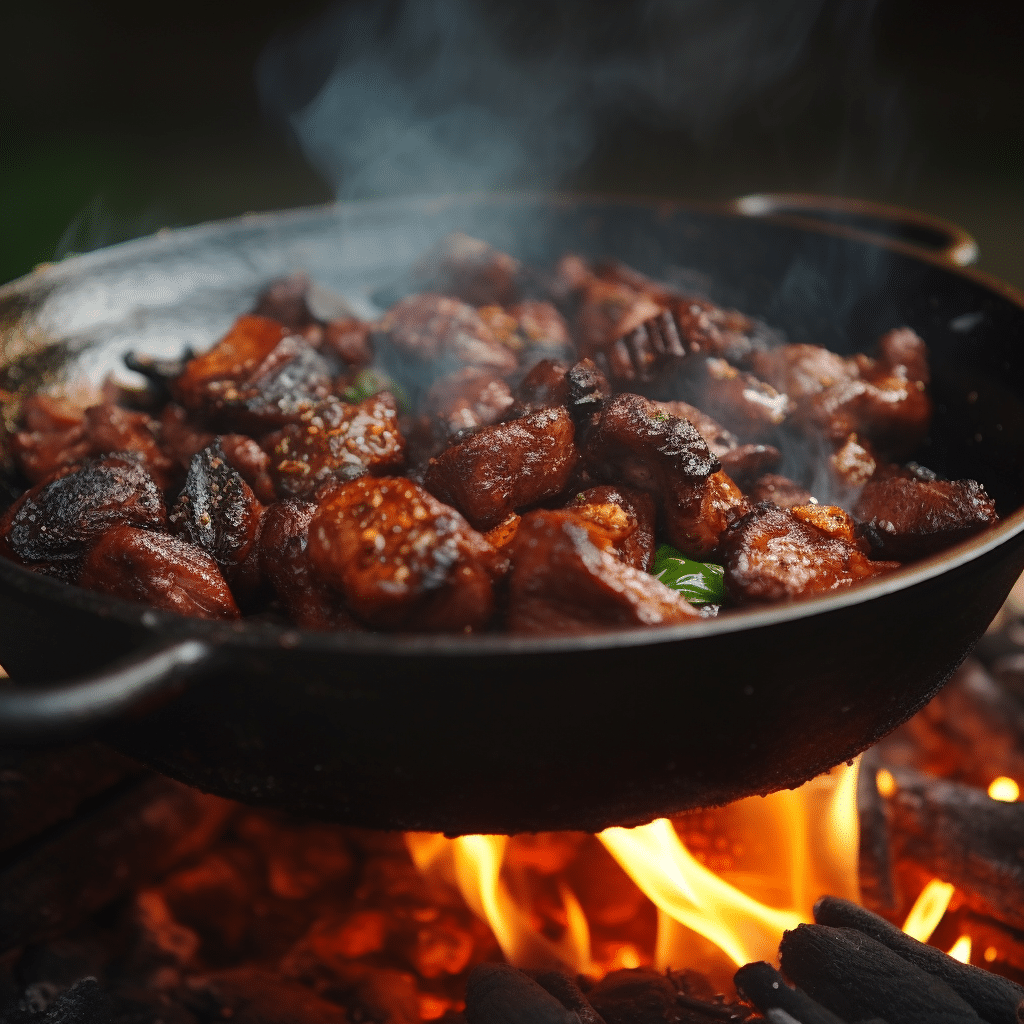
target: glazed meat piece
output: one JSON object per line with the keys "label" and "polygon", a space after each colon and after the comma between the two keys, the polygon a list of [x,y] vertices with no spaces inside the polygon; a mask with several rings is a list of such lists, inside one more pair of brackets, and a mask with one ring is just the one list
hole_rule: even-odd
{"label": "glazed meat piece", "polygon": [[705,440],[712,454],[720,458],[740,445],[738,438],[711,416],[695,406],[683,401],[674,400],[654,402],[655,407],[668,415],[689,421],[697,430]]}
{"label": "glazed meat piece", "polygon": [[173,395],[181,405],[193,412],[204,412],[215,407],[219,395],[234,385],[244,382],[288,334],[287,327],[264,316],[246,315],[238,318],[225,336],[207,352],[189,360],[182,373],[172,384]]}
{"label": "glazed meat piece", "polygon": [[455,511],[406,478],[379,478],[364,478],[339,486],[328,495],[313,514],[309,527],[309,558],[317,577],[343,593],[349,610],[367,624],[380,629],[468,632],[484,628],[494,610],[493,584],[508,568],[505,559]]}
{"label": "glazed meat piece", "polygon": [[846,440],[833,451],[828,460],[828,465],[832,481],[832,498],[845,506],[849,506],[860,492],[866,482],[875,474],[878,464],[872,452],[863,444],[855,434],[851,434]]}
{"label": "glazed meat piece", "polygon": [[175,468],[174,462],[161,448],[158,443],[159,424],[144,413],[130,411],[112,403],[104,403],[86,408],[84,415],[85,428],[91,445],[91,454],[98,455],[115,452],[134,452],[142,459],[160,488],[165,489],[171,485]]}
{"label": "glazed meat piece", "polygon": [[424,482],[430,492],[459,509],[476,529],[488,530],[496,526],[512,512],[527,508],[562,491],[569,481],[578,460],[572,419],[564,408],[553,408],[537,412],[487,428],[448,448],[429,463]]}
{"label": "glazed meat piece", "polygon": [[560,313],[552,303],[538,300],[526,300],[510,307],[509,312],[517,321],[519,335],[524,341],[524,358],[528,363],[538,358],[570,358],[574,348],[568,325]]}
{"label": "glazed meat piece", "polygon": [[213,557],[234,591],[244,597],[255,591],[259,583],[258,550],[257,545],[263,508],[246,482],[226,459],[219,438],[192,458],[184,487],[168,518],[171,530],[207,552]]}
{"label": "glazed meat piece", "polygon": [[620,340],[660,314],[663,307],[649,296],[625,285],[595,278],[589,282],[583,290],[574,323],[574,332],[581,356],[593,359],[600,367],[602,360],[608,364],[608,376],[614,381],[618,372],[631,373],[631,362],[628,350],[613,361],[613,351]]}
{"label": "glazed meat piece", "polygon": [[276,494],[270,472],[271,458],[251,437],[240,434],[219,435],[220,445],[228,462],[242,477],[252,489],[257,500],[266,506],[275,500]]}
{"label": "glazed meat piece", "polygon": [[565,507],[579,518],[600,527],[608,536],[611,542],[611,552],[627,564],[646,572],[653,566],[655,550],[655,527],[656,509],[651,494],[623,487],[601,485],[578,493]]}
{"label": "glazed meat piece", "polygon": [[316,508],[315,504],[297,499],[289,499],[271,504],[265,511],[259,541],[259,564],[262,575],[270,583],[278,600],[292,621],[302,628],[320,631],[354,630],[359,628],[344,607],[342,595],[314,574],[309,558],[308,543],[309,525]]}
{"label": "glazed meat piece", "polygon": [[742,440],[757,440],[769,437],[784,423],[791,410],[791,402],[787,396],[753,375],[739,370],[723,359],[715,357],[688,361],[681,383],[688,397],[700,408],[719,420]]}
{"label": "glazed meat piece", "polygon": [[350,480],[368,473],[381,475],[399,468],[404,461],[405,441],[399,429],[397,409],[393,396],[388,392],[381,392],[354,406],[333,398],[304,414],[298,423],[286,425],[272,441],[270,473],[279,496],[311,498],[319,487],[330,480]]}
{"label": "glazed meat piece", "polygon": [[782,452],[773,446],[765,444],[744,444],[732,449],[720,456],[722,469],[742,490],[751,482],[778,466],[782,459]]}
{"label": "glazed meat piece", "polygon": [[498,305],[508,306],[516,300],[518,289],[517,281],[521,270],[519,261],[476,238],[457,232],[447,236],[436,249],[424,258],[420,271],[430,290],[454,296],[474,306]]}
{"label": "glazed meat piece", "polygon": [[473,430],[496,423],[506,416],[514,404],[514,398],[507,383],[491,371],[472,367],[466,367],[436,381],[424,399],[424,411],[435,420],[437,434],[446,439],[466,430]]}
{"label": "glazed meat piece", "polygon": [[[809,506],[786,509],[764,502],[730,525],[719,538],[725,571],[725,584],[728,597],[739,604],[772,603],[833,592],[898,567],[898,563],[872,561],[858,545],[850,540],[852,529],[842,510],[823,506]],[[801,514],[804,507],[813,511]]]}
{"label": "glazed meat piece", "polygon": [[372,328],[369,323],[350,317],[340,317],[328,322],[325,327],[322,350],[336,356],[348,367],[358,368],[371,364],[374,356],[371,338]]}
{"label": "glazed meat piece", "polygon": [[457,299],[433,293],[422,293],[405,298],[392,307],[379,322],[375,343],[397,356],[396,373],[403,382],[421,386],[438,377],[466,365],[490,369],[499,374],[511,373],[518,364],[514,352],[502,345],[474,307]]}
{"label": "glazed meat piece", "polygon": [[83,557],[102,535],[115,526],[125,525],[160,531],[166,524],[166,511],[160,490],[140,459],[126,452],[91,459],[31,488],[14,503],[0,521],[0,554],[40,572],[71,582],[76,582]]}
{"label": "glazed meat piece", "polygon": [[569,384],[566,376],[570,368],[568,364],[559,360],[549,359],[542,359],[535,364],[523,378],[516,392],[518,400],[523,411],[536,411],[540,409],[566,405],[568,401],[568,392]]}
{"label": "glazed meat piece", "polygon": [[582,519],[572,512],[537,510],[525,515],[509,548],[512,566],[509,582],[507,621],[509,631],[522,634],[575,635],[613,627],[665,625],[692,621],[700,617],[685,598],[650,575],[620,560],[610,550],[611,542],[602,527]]}
{"label": "glazed meat piece", "polygon": [[211,619],[234,619],[240,616],[239,610],[215,560],[200,548],[182,539],[166,534],[129,526],[117,526],[103,534],[85,558],[78,582],[80,586],[182,615]]}
{"label": "glazed meat piece", "polygon": [[689,556],[698,559],[706,557],[716,546],[718,532],[724,528],[730,510],[744,506],[742,494],[721,470],[719,461],[711,453],[705,440],[688,421],[668,414],[655,403],[638,395],[620,394],[607,403],[600,420],[587,439],[583,454],[588,469],[598,479],[616,482],[651,493],[656,498],[668,541]]}
{"label": "glazed meat piece", "polygon": [[705,299],[693,297],[682,297],[668,302],[678,331],[688,351],[701,353],[708,356],[721,357],[733,363],[744,363],[757,346],[759,336],[764,332],[764,328],[742,313],[720,307]]}
{"label": "glazed meat piece", "polygon": [[908,473],[871,480],[865,485],[855,506],[854,514],[868,525],[868,536],[872,542],[873,555],[904,561],[925,557],[971,536],[998,521],[994,503],[980,484],[972,480],[949,481],[936,479],[926,472],[918,474]]}
{"label": "glazed meat piece", "polygon": [[203,426],[197,424],[190,418],[187,410],[177,403],[169,402],[160,413],[161,447],[173,461],[182,479],[187,470],[193,456],[209,444],[216,435]]}

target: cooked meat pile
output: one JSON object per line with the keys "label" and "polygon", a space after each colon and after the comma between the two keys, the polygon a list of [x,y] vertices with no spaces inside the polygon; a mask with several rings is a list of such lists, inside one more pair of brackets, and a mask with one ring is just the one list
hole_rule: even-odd
{"label": "cooked meat pile", "polygon": [[[0,520],[0,551],[11,560],[70,583],[187,615],[225,619],[256,615],[314,630],[487,631],[569,634],[621,626],[679,623],[718,612],[718,605],[699,607],[651,573],[659,541],[696,562],[724,566],[725,607],[784,601],[834,591],[941,550],[996,521],[994,504],[975,480],[947,481],[908,459],[928,433],[931,409],[925,345],[911,329],[895,329],[878,339],[874,353],[846,357],[810,344],[784,344],[754,320],[640,275],[626,266],[569,255],[543,273],[466,236],[452,236],[422,262],[420,286],[372,323],[349,317],[319,321],[307,305],[309,282],[300,275],[273,283],[209,352],[173,363],[131,358],[151,382],[148,392],[82,409],[42,393],[29,399],[7,449],[31,485]],[[797,467],[792,454],[813,452],[814,461]]]}

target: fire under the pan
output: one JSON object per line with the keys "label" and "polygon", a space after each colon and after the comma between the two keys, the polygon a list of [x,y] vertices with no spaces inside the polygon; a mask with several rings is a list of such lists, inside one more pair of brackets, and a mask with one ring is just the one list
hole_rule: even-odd
{"label": "fire under the pan", "polygon": [[[209,797],[137,770],[100,748],[4,754],[0,770],[0,838],[0,1020],[14,1022],[98,1021],[197,1024],[228,1019],[263,1024],[553,1021],[630,1024],[658,1021],[934,1021],[934,1006],[973,1006],[980,1020],[1014,1022],[1024,976],[1024,724],[1024,623],[1011,597],[1000,623],[929,707],[858,760],[795,790],[598,835],[559,833],[507,837],[380,833],[302,820]],[[908,946],[898,927],[930,948]],[[966,962],[984,970],[958,975]]]}

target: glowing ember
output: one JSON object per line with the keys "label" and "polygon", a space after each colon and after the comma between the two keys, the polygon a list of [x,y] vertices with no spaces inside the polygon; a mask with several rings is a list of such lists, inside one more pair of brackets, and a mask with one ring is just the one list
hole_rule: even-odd
{"label": "glowing ember", "polygon": [[886,769],[880,769],[876,774],[876,785],[878,793],[883,797],[888,798],[895,794],[897,787],[895,779],[891,772]]}
{"label": "glowing ember", "polygon": [[1020,788],[1016,781],[1010,778],[1001,775],[993,780],[988,789],[988,795],[995,800],[1007,802],[1014,802],[1018,800],[1020,796]]}
{"label": "glowing ember", "polygon": [[903,926],[903,932],[922,942],[927,942],[942,918],[954,893],[954,885],[933,878],[924,888],[911,909]]}

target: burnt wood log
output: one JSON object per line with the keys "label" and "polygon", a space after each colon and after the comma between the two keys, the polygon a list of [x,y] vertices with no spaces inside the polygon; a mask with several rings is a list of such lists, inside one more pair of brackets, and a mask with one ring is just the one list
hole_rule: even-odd
{"label": "burnt wood log", "polygon": [[991,799],[983,790],[926,776],[910,769],[891,769],[898,788],[888,801],[890,816],[890,852],[895,861],[905,858],[957,887],[967,905],[1018,930],[1024,929],[1024,803],[1009,803]]}
{"label": "burnt wood log", "polygon": [[102,801],[92,802],[70,822],[61,824],[17,848],[0,868],[0,952],[51,936],[76,923],[127,890],[159,876],[188,854],[203,848],[218,831],[234,805],[163,778],[130,779],[106,793]]}
{"label": "burnt wood log", "polygon": [[902,1024],[976,1024],[982,1019],[977,1012],[943,981],[905,960],[882,944],[857,930],[816,925],[801,925],[785,933],[780,948],[782,971],[816,1001],[847,1021],[858,1021],[878,1016]]}
{"label": "burnt wood log", "polygon": [[578,1018],[536,981],[512,967],[504,964],[482,963],[473,969],[467,980],[465,1016],[468,1024],[578,1024]]}
{"label": "burnt wood log", "polygon": [[887,803],[878,791],[876,779],[878,771],[883,767],[877,745],[863,754],[857,781],[857,808],[859,824],[859,852],[858,869],[861,897],[866,906],[876,911],[894,914],[900,911],[904,902],[892,860],[890,845],[890,817]]}
{"label": "burnt wood log", "polygon": [[603,1019],[588,1001],[580,988],[568,975],[558,971],[539,973],[535,979],[544,989],[560,1001],[565,1008],[575,1013],[581,1024],[605,1024]]}
{"label": "burnt wood log", "polygon": [[813,909],[817,924],[843,928],[853,928],[880,942],[905,960],[940,978],[978,1012],[981,1017],[992,1024],[1016,1024],[1016,1008],[1024,999],[1024,988],[1007,979],[970,965],[961,963],[937,949],[916,940],[882,918],[847,900],[826,896],[819,900]]}
{"label": "burnt wood log", "polygon": [[754,962],[740,968],[733,977],[738,993],[763,1012],[775,1009],[783,1010],[799,1024],[846,1024],[843,1020],[801,991],[787,985],[781,973],[765,962]]}

